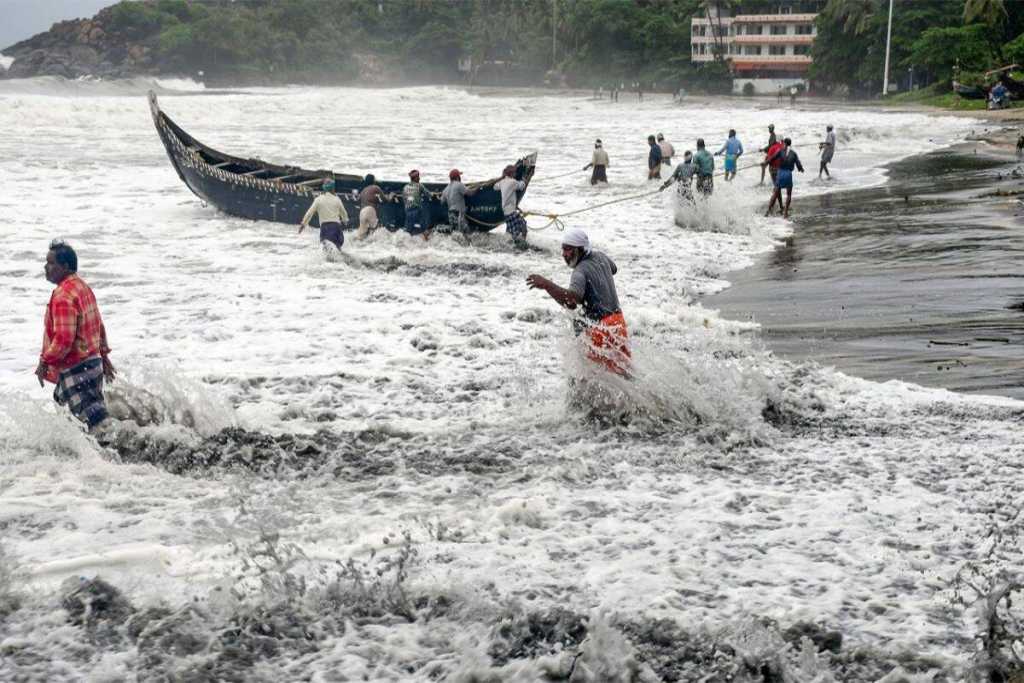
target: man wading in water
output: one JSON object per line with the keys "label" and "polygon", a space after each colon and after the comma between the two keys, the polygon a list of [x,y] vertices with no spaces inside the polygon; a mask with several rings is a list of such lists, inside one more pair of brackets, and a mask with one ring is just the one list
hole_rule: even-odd
{"label": "man wading in water", "polygon": [[314,199],[300,224],[298,232],[302,233],[316,212],[320,226],[320,239],[321,243],[329,242],[340,250],[344,242],[342,230],[343,224],[348,224],[349,218],[342,202],[334,192],[336,182],[332,179],[326,179],[322,186],[323,192]]}
{"label": "man wading in water", "polygon": [[493,185],[493,189],[499,191],[501,195],[503,213],[507,232],[512,238],[514,244],[519,248],[525,248],[528,231],[528,226],[525,218],[518,207],[518,192],[526,190],[526,182],[515,178],[516,166],[509,165],[504,168],[502,178]]}
{"label": "man wading in water", "polygon": [[53,396],[58,404],[67,406],[73,415],[86,424],[91,432],[108,417],[103,394],[103,380],[114,381],[115,370],[108,357],[110,351],[103,322],[92,290],[77,274],[78,258],[72,247],[60,241],[53,241],[46,257],[45,278],[56,286],[51,295],[45,315],[43,348],[35,373],[42,388],[46,381],[56,384]]}
{"label": "man wading in water", "polygon": [[804,169],[797,154],[791,147],[791,139],[787,137],[783,140],[784,147],[767,160],[770,162],[779,158],[779,168],[776,179],[775,187],[765,216],[770,216],[773,205],[777,200],[781,203],[781,192],[784,188],[787,193],[783,217],[788,219],[792,196],[793,182],[793,172],[794,168],[803,173]]}
{"label": "man wading in water", "polygon": [[819,178],[820,180],[823,172],[831,180],[831,176],[827,165],[832,161],[834,155],[836,144],[836,137],[833,127],[830,123],[826,129],[826,137],[824,141],[818,144],[821,155],[820,160]]}
{"label": "man wading in water", "polygon": [[591,249],[588,236],[581,229],[573,229],[566,232],[562,240],[562,255],[565,262],[573,270],[568,288],[563,288],[537,274],[528,275],[526,282],[531,289],[542,289],[561,306],[573,310],[582,305],[582,316],[573,322],[576,336],[585,331],[587,335],[587,358],[620,376],[629,377],[631,355],[627,328],[618,299],[613,276],[618,268],[607,255]]}
{"label": "man wading in water", "polygon": [[696,188],[699,193],[706,198],[710,196],[713,192],[714,184],[713,180],[714,168],[714,160],[712,156],[706,149],[704,140],[701,137],[696,140],[697,151],[693,158],[694,166],[696,170]]}
{"label": "man wading in water", "polygon": [[583,167],[583,170],[593,169],[590,181],[591,185],[595,185],[599,182],[608,183],[606,169],[610,165],[608,153],[603,149],[601,140],[597,139],[594,144],[594,149],[591,162],[587,165]]}
{"label": "man wading in water", "polygon": [[692,192],[692,181],[696,170],[692,160],[692,154],[688,149],[684,155],[684,161],[678,165],[668,180],[665,181],[659,189],[662,191],[666,189],[674,182],[678,182],[678,194],[682,200],[693,204],[694,200]]}

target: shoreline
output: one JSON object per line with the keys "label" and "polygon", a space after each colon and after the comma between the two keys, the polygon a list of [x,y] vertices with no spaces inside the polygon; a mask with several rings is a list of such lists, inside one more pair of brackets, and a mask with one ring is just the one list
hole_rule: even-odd
{"label": "shoreline", "polygon": [[1019,285],[1010,255],[1016,252],[1021,207],[1015,197],[1024,194],[1024,169],[1012,170],[1017,130],[1004,127],[974,135],[941,150],[915,155],[887,164],[887,182],[877,187],[841,189],[810,197],[796,196],[791,236],[749,267],[729,274],[730,287],[701,300],[725,319],[759,322],[758,333],[768,348],[784,357],[815,362],[873,381],[899,380],[963,393],[1024,398],[1024,365],[1013,350],[1024,343],[1024,285]]}

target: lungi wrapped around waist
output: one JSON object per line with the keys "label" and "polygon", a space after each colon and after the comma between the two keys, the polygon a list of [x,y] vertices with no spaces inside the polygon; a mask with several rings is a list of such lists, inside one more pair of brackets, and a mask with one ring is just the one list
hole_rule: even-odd
{"label": "lungi wrapped around waist", "polygon": [[108,417],[102,390],[103,386],[103,365],[101,357],[93,357],[60,373],[57,380],[53,396],[58,405],[66,405],[74,416],[91,427],[97,425]]}
{"label": "lungi wrapped around waist", "polygon": [[623,315],[620,311],[605,316],[585,330],[587,345],[587,350],[586,354],[588,359],[605,367],[610,371],[621,376],[629,376],[631,353],[629,347],[628,329]]}

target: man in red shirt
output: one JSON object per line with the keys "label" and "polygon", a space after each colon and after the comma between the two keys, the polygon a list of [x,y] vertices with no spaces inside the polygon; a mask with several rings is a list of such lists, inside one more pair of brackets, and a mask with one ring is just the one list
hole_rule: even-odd
{"label": "man in red shirt", "polygon": [[54,398],[59,405],[67,405],[72,414],[92,429],[104,421],[108,416],[103,396],[103,379],[113,381],[116,371],[108,359],[109,349],[105,330],[93,292],[77,274],[77,255],[69,245],[59,241],[53,241],[47,254],[45,273],[47,280],[56,285],[47,307],[44,326],[44,341],[39,363],[35,372],[41,387],[46,380],[55,384]]}

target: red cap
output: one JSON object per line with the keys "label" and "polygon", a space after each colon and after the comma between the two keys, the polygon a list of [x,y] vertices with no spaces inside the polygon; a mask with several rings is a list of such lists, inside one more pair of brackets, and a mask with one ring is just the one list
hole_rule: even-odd
{"label": "red cap", "polygon": [[461,172],[457,169],[452,169],[449,174],[449,178],[452,180],[456,179],[461,177]]}
{"label": "red cap", "polygon": [[412,177],[419,176],[420,174],[418,170],[414,169],[410,171],[409,172],[408,176]]}

